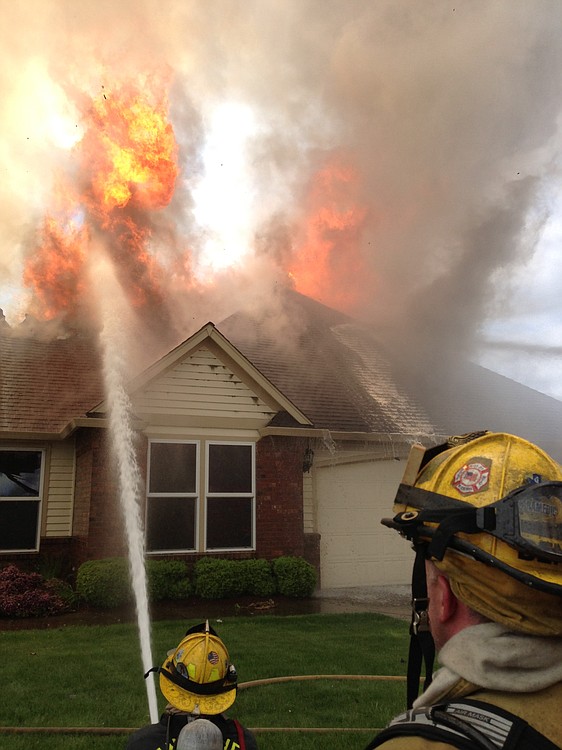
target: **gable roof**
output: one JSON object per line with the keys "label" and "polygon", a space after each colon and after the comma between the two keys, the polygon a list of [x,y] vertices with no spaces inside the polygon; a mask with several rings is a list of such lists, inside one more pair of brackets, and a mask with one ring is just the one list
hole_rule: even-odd
{"label": "gable roof", "polygon": [[260,370],[304,411],[316,428],[334,431],[404,435],[431,435],[442,432],[438,424],[430,419],[423,405],[395,380],[389,358],[368,327],[339,312],[300,294],[288,290],[283,293],[282,307],[287,318],[280,324],[277,316],[260,318],[245,312],[236,313],[219,324],[221,330]]}
{"label": "gable roof", "polygon": [[[310,425],[308,418],[240,352],[209,322],[193,335],[165,355],[128,383],[127,388],[136,415],[142,417],[150,416],[152,421],[159,420],[159,416],[168,422],[189,420],[190,424],[200,425],[209,420],[220,421],[235,416],[243,420],[269,418],[279,412],[286,412],[296,425]],[[104,415],[108,408],[105,400],[90,411],[91,415]],[[214,379],[220,390],[219,395],[208,396]],[[177,392],[178,382],[185,391],[186,398]],[[199,386],[198,377],[207,380]],[[175,407],[168,406],[166,401],[176,403]]]}

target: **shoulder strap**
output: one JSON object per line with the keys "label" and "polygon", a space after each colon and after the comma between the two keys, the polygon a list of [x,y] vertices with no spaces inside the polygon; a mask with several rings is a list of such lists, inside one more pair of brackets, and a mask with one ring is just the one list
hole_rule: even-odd
{"label": "shoulder strap", "polygon": [[559,746],[554,743],[520,717],[504,709],[488,703],[467,698],[460,701],[454,701],[444,705],[435,707],[433,713],[437,715],[438,720],[442,720],[443,712],[450,720],[451,716],[456,720],[470,725],[491,739],[495,746],[507,750],[562,750]]}
{"label": "shoulder strap", "polygon": [[478,701],[467,699],[438,705],[427,709],[418,709],[409,711],[399,716],[371,742],[367,750],[378,747],[391,738],[402,736],[418,736],[429,740],[444,742],[460,750],[562,750],[518,716],[493,705]]}
{"label": "shoulder strap", "polygon": [[[479,750],[485,746],[474,743],[473,738],[469,738],[463,733],[448,727],[439,725],[431,715],[429,710],[418,709],[408,711],[398,716],[372,740],[365,750],[374,750],[389,740],[398,737],[419,737],[431,741],[445,743],[460,750]],[[494,745],[494,750],[498,749]]]}
{"label": "shoulder strap", "polygon": [[246,750],[245,738],[243,728],[239,721],[237,719],[233,719],[234,723],[236,727],[239,743],[239,745],[241,750]]}

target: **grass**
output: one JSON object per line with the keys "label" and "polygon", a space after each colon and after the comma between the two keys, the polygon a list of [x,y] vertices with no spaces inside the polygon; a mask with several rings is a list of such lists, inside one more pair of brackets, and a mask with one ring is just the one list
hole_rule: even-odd
{"label": "grass", "polygon": [[[136,628],[132,623],[107,626],[66,627],[50,630],[0,631],[0,656],[4,689],[0,709],[0,727],[138,727],[150,721]],[[226,643],[242,683],[266,678],[296,675],[405,675],[408,625],[403,621],[375,614],[233,617],[211,622]],[[307,750],[324,748],[328,740],[331,750],[352,746],[359,748],[404,705],[405,683],[394,681],[316,679],[243,687],[230,714],[249,727],[298,729],[330,727],[353,727],[365,730],[352,733],[286,732],[257,732],[259,747],[280,750],[297,747]],[[127,735],[33,734],[0,734],[0,746],[6,750],[59,749],[115,750],[124,748]],[[168,650],[177,644],[192,622],[153,622],[152,647],[155,664],[161,664]],[[165,703],[158,690],[160,709]]]}

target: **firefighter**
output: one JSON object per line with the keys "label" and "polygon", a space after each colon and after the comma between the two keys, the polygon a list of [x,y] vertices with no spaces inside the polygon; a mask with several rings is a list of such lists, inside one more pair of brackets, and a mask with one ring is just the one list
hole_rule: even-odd
{"label": "firefighter", "polygon": [[237,691],[237,674],[224,643],[207,621],[188,630],[185,636],[176,648],[169,653],[162,666],[152,668],[145,677],[151,672],[158,672],[160,689],[168,703],[158,723],[145,726],[131,735],[126,746],[126,750],[171,750],[175,748],[178,736],[185,725],[197,719],[204,718],[218,726],[222,733],[225,750],[258,750],[254,735],[237,721],[226,717],[224,713],[235,702]]}
{"label": "firefighter", "polygon": [[[381,521],[411,541],[416,554],[412,579],[413,603],[408,682],[408,711],[394,719],[367,748],[426,750],[433,748],[540,750],[562,748],[562,562],[562,468],[537,446],[511,434],[484,432],[450,438],[445,444],[427,450],[413,445],[405,474],[394,501],[394,518]],[[426,668],[425,690],[418,697],[419,677],[425,660]],[[440,668],[432,677],[433,645],[437,652]]]}

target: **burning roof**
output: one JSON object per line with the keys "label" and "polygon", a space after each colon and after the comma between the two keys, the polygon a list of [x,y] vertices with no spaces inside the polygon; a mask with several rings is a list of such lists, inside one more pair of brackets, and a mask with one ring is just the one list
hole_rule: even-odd
{"label": "burning roof", "polygon": [[[423,440],[476,429],[506,430],[524,435],[562,459],[559,426],[562,420],[562,403],[459,357],[456,368],[411,368],[408,377],[390,352],[379,343],[372,329],[344,314],[297,293],[288,290],[282,296],[287,318],[281,329],[274,306],[271,317],[240,311],[218,325],[219,332],[311,421],[314,428],[327,431],[413,437]],[[104,398],[97,334],[75,334],[60,338],[39,336],[44,326],[50,332],[49,324],[28,321],[23,331],[0,325],[0,362],[1,370],[0,429],[6,434],[60,434],[74,420],[82,418]],[[295,421],[285,422],[282,414],[271,423],[296,428]]]}

